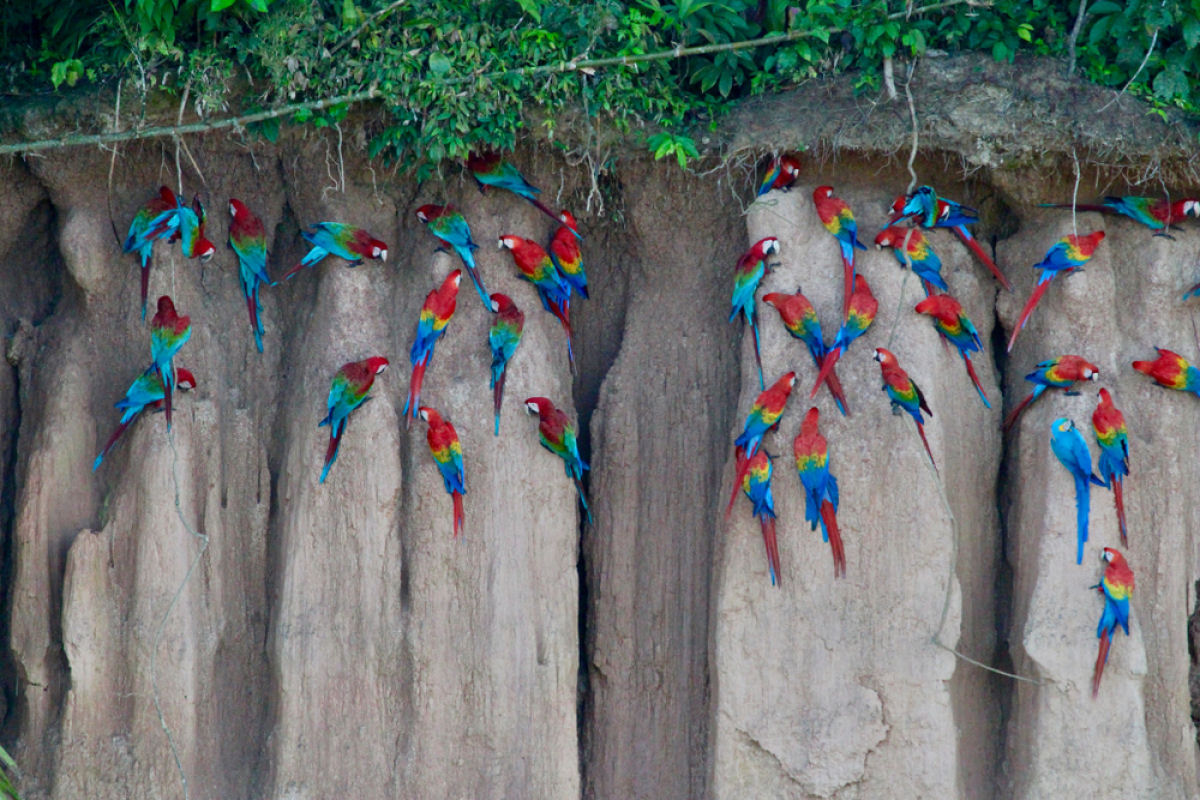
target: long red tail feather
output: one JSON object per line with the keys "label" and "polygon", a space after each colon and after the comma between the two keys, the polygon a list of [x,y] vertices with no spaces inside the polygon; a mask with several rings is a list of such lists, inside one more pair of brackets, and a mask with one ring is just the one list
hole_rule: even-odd
{"label": "long red tail feather", "polygon": [[968,374],[985,406],[990,409],[991,405],[977,375],[972,362],[967,353],[960,351],[963,360]]}
{"label": "long red tail feather", "polygon": [[405,423],[406,429],[410,428],[412,419],[417,416],[420,405],[421,388],[428,359],[428,353],[425,358],[414,364],[405,411]]}
{"label": "long red tail feather", "polygon": [[845,320],[849,310],[850,299],[853,291],[854,275],[854,267],[850,259],[847,259],[843,254],[844,282],[843,307],[842,316]]}
{"label": "long red tail feather", "polygon": [[558,215],[536,198],[525,198],[540,211],[554,221],[557,225],[561,225],[562,222]]}
{"label": "long red tail feather", "polygon": [[842,348],[838,347],[826,354],[816,381],[810,393],[810,399],[814,399],[823,382],[825,382],[840,357],[842,353]]}
{"label": "long red tail feather", "polygon": [[93,470],[97,467],[103,458],[107,456],[109,452],[124,432],[137,417],[135,417],[127,422],[120,423],[106,442],[97,458]]}
{"label": "long red tail feather", "polygon": [[830,543],[835,569],[835,577],[846,577],[846,562],[843,544],[837,524],[836,513],[831,502],[827,499],[822,502],[820,511]]}
{"label": "long red tail feather", "polygon": [[763,514],[761,518],[761,525],[768,561],[772,585],[777,586],[781,585],[780,563],[776,531],[776,523],[774,518]]}
{"label": "long red tail feather", "polygon": [[1123,495],[1123,482],[1120,476],[1113,475],[1112,480],[1115,505],[1119,523],[1121,543],[1123,547],[1128,547],[1127,538],[1127,530],[1125,513]]}
{"label": "long red tail feather", "polygon": [[457,539],[462,531],[464,519],[463,496],[460,492],[452,491],[453,505],[453,538]]}
{"label": "long red tail feather", "polygon": [[739,490],[742,486],[748,466],[749,460],[743,447],[739,446],[735,446],[735,457],[736,461],[735,472],[735,479],[733,483],[733,489],[725,513],[725,519],[728,520]]}
{"label": "long red tail feather", "polygon": [[936,473],[940,476],[940,472],[938,469],[928,442],[923,429],[923,424],[918,422],[916,425],[922,441]]}
{"label": "long red tail feather", "polygon": [[1101,635],[1099,644],[1098,653],[1095,665],[1092,686],[1092,695],[1094,700],[1097,696],[1101,680],[1111,643],[1109,631],[1105,630]]}
{"label": "long red tail feather", "polygon": [[1013,425],[1019,416],[1025,409],[1035,398],[1035,394],[1031,393],[1016,406],[1009,414],[1006,418],[1002,427],[1006,433]]}
{"label": "long red tail feather", "polygon": [[506,374],[506,369],[502,370],[493,387],[494,407],[494,429],[495,435],[499,435],[502,402],[504,385]]}
{"label": "long red tail feather", "polygon": [[1027,322],[1035,307],[1050,285],[1052,281],[1048,280],[1036,285],[1015,326],[1007,346],[1007,352],[1011,352],[1017,337]]}
{"label": "long red tail feather", "polygon": [[1011,284],[988,254],[984,250],[978,241],[962,226],[957,226],[953,229],[960,239],[972,252],[992,273],[1006,290],[1012,291]]}
{"label": "long red tail feather", "polygon": [[148,291],[149,275],[152,262],[148,260],[146,264],[142,269],[140,277],[141,283],[141,302],[142,318],[144,321],[146,314]]}
{"label": "long red tail feather", "polygon": [[838,377],[835,369],[831,366],[826,382],[831,392],[838,404],[843,414],[847,417],[851,416],[847,399],[844,390]]}
{"label": "long red tail feather", "polygon": [[306,266],[301,260],[273,283],[277,284],[281,283],[289,279],[301,271]]}

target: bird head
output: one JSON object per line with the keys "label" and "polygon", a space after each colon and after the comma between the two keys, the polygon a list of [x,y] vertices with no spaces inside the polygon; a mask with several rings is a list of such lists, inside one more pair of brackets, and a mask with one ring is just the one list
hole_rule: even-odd
{"label": "bird head", "polygon": [[874,243],[877,249],[881,249],[885,247],[895,247],[897,240],[897,232],[894,226],[889,226],[878,233],[874,239]]}
{"label": "bird head", "polygon": [[449,273],[443,283],[443,289],[445,289],[452,286],[456,291],[461,283],[462,275],[462,269],[456,269]]}
{"label": "bird head", "polygon": [[499,313],[511,309],[514,305],[512,300],[508,296],[501,293],[492,293],[490,297],[492,312]]}
{"label": "bird head", "polygon": [[196,388],[196,380],[192,372],[185,368],[179,367],[175,369],[175,387],[181,390],[190,390]]}
{"label": "bird head", "polygon": [[197,256],[202,263],[208,262],[212,258],[215,253],[215,247],[210,240],[202,238],[196,244],[195,251]]}
{"label": "bird head", "polygon": [[772,306],[778,308],[780,303],[785,299],[785,295],[778,293],[769,293],[761,297],[763,301]]}
{"label": "bird head", "polygon": [[1183,201],[1183,212],[1185,216],[1200,217],[1200,200],[1189,198]]}
{"label": "bird head", "polygon": [[794,178],[799,175],[799,163],[796,158],[789,156],[784,156],[781,160],[781,171],[790,177]]}
{"label": "bird head", "polygon": [[813,405],[806,414],[802,422],[801,429],[802,433],[810,433],[816,431],[819,420],[819,409]]}
{"label": "bird head", "polygon": [[898,362],[894,354],[885,348],[880,347],[875,350],[874,355],[874,359],[879,362],[883,366],[894,366],[898,364]]}
{"label": "bird head", "polygon": [[376,356],[368,359],[368,367],[373,374],[378,375],[383,373],[389,365],[389,362],[387,358]]}
{"label": "bird head", "polygon": [[813,193],[813,198],[816,203],[833,196],[833,188],[827,185],[823,185],[816,188]]}
{"label": "bird head", "polygon": [[755,246],[764,257],[773,254],[780,252],[780,247],[779,240],[775,237],[766,237],[758,242]]}
{"label": "bird head", "polygon": [[419,415],[422,420],[431,425],[436,425],[442,422],[440,415],[435,409],[425,406],[421,406],[419,409]]}
{"label": "bird head", "polygon": [[547,398],[541,396],[528,398],[524,401],[527,413],[532,414],[536,414],[540,417],[549,412],[553,409],[553,403]]}
{"label": "bird head", "polygon": [[498,248],[503,249],[514,250],[518,245],[521,238],[513,235],[504,235],[498,238]]}
{"label": "bird head", "polygon": [[578,236],[578,226],[576,220],[569,210],[565,209],[560,211],[559,218],[560,222]]}
{"label": "bird head", "polygon": [[159,314],[175,313],[175,308],[172,299],[166,295],[162,295],[157,302],[157,310]]}
{"label": "bird head", "polygon": [[387,246],[385,242],[375,239],[370,240],[371,253],[371,257],[386,262],[388,253]]}
{"label": "bird head", "polygon": [[241,217],[246,215],[249,213],[248,209],[244,203],[238,199],[234,198],[230,198],[230,214],[235,218]]}
{"label": "bird head", "polygon": [[1098,393],[1101,402],[1106,404],[1111,403],[1111,396],[1109,392],[1106,388],[1101,388]]}

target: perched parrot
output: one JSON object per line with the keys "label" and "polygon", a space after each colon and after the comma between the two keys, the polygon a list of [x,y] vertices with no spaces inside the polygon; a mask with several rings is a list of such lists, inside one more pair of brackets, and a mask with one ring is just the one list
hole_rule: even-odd
{"label": "perched parrot", "polygon": [[816,381],[810,394],[810,399],[814,398],[822,383],[832,374],[836,362],[852,342],[866,331],[874,321],[878,308],[878,304],[863,275],[855,275],[854,288],[844,322],[839,330],[832,346],[828,348]]}
{"label": "perched parrot", "polygon": [[151,348],[152,360],[164,386],[164,407],[167,431],[170,431],[172,415],[172,396],[175,380],[173,369],[173,358],[190,337],[191,333],[190,317],[178,315],[170,296],[164,295],[157,300],[157,312],[151,320]]}
{"label": "perched parrot", "polygon": [[247,208],[243,202],[237,199],[230,199],[231,220],[228,237],[228,244],[238,257],[240,286],[246,299],[249,317],[258,352],[263,353],[262,339],[264,331],[260,317],[262,310],[258,297],[260,285],[271,285],[266,268],[267,256],[265,228],[261,220]]}
{"label": "perched parrot", "polygon": [[196,195],[190,208],[182,203],[182,198],[178,198],[177,216],[179,220],[178,235],[181,240],[181,247],[183,255],[187,258],[199,258],[201,262],[207,262],[215,254],[215,246],[205,236],[206,213],[198,195]]}
{"label": "perched parrot", "polygon": [[[978,222],[977,210],[936,195],[930,187],[919,187],[913,195],[899,195],[894,200],[888,226],[906,218],[912,218],[919,213],[918,223],[924,228],[950,228],[955,234],[992,273],[1005,289],[1011,291],[1011,284],[966,226]],[[933,221],[928,223],[928,208],[932,198],[936,209]],[[922,192],[928,188],[928,195]]]}
{"label": "perched parrot", "polygon": [[1105,486],[1104,482],[1093,473],[1090,452],[1082,435],[1070,419],[1060,417],[1051,424],[1051,447],[1059,462],[1072,474],[1075,484],[1075,500],[1077,515],[1077,565],[1082,563],[1084,546],[1088,539],[1088,534],[1090,499],[1090,484]]}
{"label": "perched parrot", "polygon": [[1133,361],[1132,365],[1134,369],[1152,378],[1161,386],[1166,388],[1190,392],[1200,397],[1200,370],[1182,356],[1168,349],[1155,347],[1158,355],[1154,361]]}
{"label": "perched parrot", "polygon": [[568,416],[545,397],[532,397],[525,400],[527,413],[539,415],[539,435],[541,446],[563,459],[567,476],[572,479],[584,509],[588,523],[593,522],[582,484],[583,472],[590,469],[579,454],[576,431]]}
{"label": "perched parrot", "polygon": [[427,204],[417,209],[416,216],[443,245],[452,249],[458,255],[482,300],[486,308],[491,309],[491,302],[476,265],[473,252],[479,247],[472,239],[469,226],[464,216],[452,204],[443,206]]}
{"label": "perched parrot", "polygon": [[1059,239],[1034,268],[1042,270],[1035,287],[1019,317],[1006,350],[1010,353],[1017,337],[1054,277],[1060,273],[1066,274],[1079,269],[1091,259],[1098,245],[1105,237],[1105,231],[1095,231],[1084,236],[1071,234]]}
{"label": "perched parrot", "polygon": [[[804,342],[807,346],[816,368],[820,371],[827,350],[824,342],[818,317],[812,304],[798,289],[795,294],[771,293],[764,295],[763,300],[777,309],[786,328],[791,336]],[[831,368],[828,379],[828,384],[840,412],[844,415],[849,415],[846,397],[835,370]]]}
{"label": "perched parrot", "polygon": [[567,283],[585,299],[588,299],[587,278],[583,265],[576,220],[568,210],[564,209],[560,213],[559,218],[562,223],[553,235],[549,248],[549,255]]}
{"label": "perched parrot", "polygon": [[561,323],[567,339],[569,363],[572,373],[576,372],[572,341],[572,333],[569,316],[570,308],[570,285],[557,268],[547,252],[535,241],[512,235],[504,235],[499,238],[499,248],[510,250],[513,260],[519,271],[519,277],[534,285],[544,308],[555,316]]}
{"label": "perched parrot", "polygon": [[1148,227],[1158,235],[1167,236],[1166,232],[1174,224],[1182,221],[1188,217],[1200,217],[1200,200],[1193,198],[1186,198],[1173,202],[1166,198],[1155,198],[1135,196],[1106,196],[1101,204],[1039,203],[1039,207],[1072,209],[1082,212],[1114,212],[1128,217]]}
{"label": "perched parrot", "polygon": [[443,479],[446,492],[452,496],[453,508],[453,538],[457,538],[462,530],[464,517],[463,496],[466,492],[462,450],[458,435],[452,424],[444,420],[436,410],[422,405],[419,410],[420,418],[428,423],[427,439],[430,450]]}
{"label": "perched parrot", "polygon": [[1101,557],[1106,564],[1101,582],[1091,588],[1096,589],[1104,595],[1105,605],[1097,630],[1097,636],[1100,640],[1093,676],[1092,695],[1096,698],[1110,647],[1119,624],[1129,636],[1129,599],[1135,587],[1134,576],[1123,555],[1113,548],[1105,547]]}
{"label": "perched parrot", "polygon": [[1093,430],[1101,451],[1098,464],[1099,473],[1107,486],[1113,490],[1122,546],[1127,546],[1127,531],[1123,495],[1123,478],[1129,474],[1127,428],[1123,414],[1114,404],[1108,389],[1100,388],[1098,405],[1092,415]]}
{"label": "perched parrot", "polygon": [[1065,355],[1045,360],[1036,364],[1033,372],[1026,375],[1024,379],[1035,384],[1033,391],[1012,410],[1004,422],[1002,430],[1009,430],[1023,410],[1050,388],[1057,388],[1066,390],[1068,394],[1072,394],[1071,387],[1078,381],[1090,380],[1095,381],[1099,379],[1099,368],[1078,355]]}
{"label": "perched parrot", "polygon": [[141,262],[141,299],[142,319],[145,319],[153,243],[158,239],[168,239],[176,233],[179,227],[178,204],[174,193],[167,186],[161,186],[158,194],[139,209],[132,222],[126,239],[123,244],[123,251],[127,253],[138,252]]}
{"label": "perched parrot", "polygon": [[347,260],[350,267],[357,267],[367,258],[386,261],[388,252],[386,243],[375,238],[365,229],[341,223],[327,222],[314,223],[310,229],[301,232],[302,237],[312,245],[311,250],[293,267],[282,276],[277,283],[288,280],[303,269],[316,264],[331,254]]}
{"label": "perched parrot", "polygon": [[786,192],[790,189],[799,176],[800,168],[800,161],[795,155],[785,154],[772,160],[757,190],[757,197],[761,197],[774,189]]}
{"label": "perched parrot", "polygon": [[[144,410],[158,411],[163,409],[165,395],[163,383],[153,363],[131,384],[123,399],[113,405],[124,412],[118,425],[93,462],[93,472],[97,469],[123,433],[139,416]],[[182,391],[193,389],[197,384],[192,372],[181,367],[177,369],[176,387]]]}
{"label": "perched parrot", "polygon": [[746,323],[752,330],[755,356],[760,380],[760,389],[765,388],[763,377],[760,350],[760,337],[757,321],[755,294],[762,279],[770,269],[769,256],[778,253],[780,248],[778,239],[774,237],[767,237],[758,241],[740,257],[735,268],[732,307],[728,322],[733,322],[740,313],[744,316]]}
{"label": "perched parrot", "polygon": [[855,277],[854,247],[864,251],[868,248],[857,239],[857,227],[853,213],[847,204],[839,198],[833,196],[833,187],[825,185],[814,190],[813,201],[820,220],[828,232],[836,238],[840,246],[844,270],[843,315],[848,312]]}
{"label": "perched parrot", "polygon": [[771,489],[772,465],[765,449],[760,449],[754,456],[747,459],[744,476],[741,487],[745,495],[753,503],[753,513],[760,521],[767,556],[770,577],[773,587],[781,583],[780,563],[776,531],[776,517]]}
{"label": "perched parrot", "polygon": [[421,389],[424,375],[433,354],[436,343],[443,334],[455,311],[458,290],[461,279],[461,271],[457,269],[448,274],[440,286],[427,294],[419,315],[415,339],[410,352],[410,359],[413,367],[408,396],[403,410],[407,429],[419,413]]}
{"label": "perched parrot", "polygon": [[835,567],[835,577],[845,577],[846,567],[844,548],[837,525],[836,513],[839,505],[837,479],[830,473],[827,440],[819,433],[819,410],[813,406],[807,413],[793,444],[795,463],[805,492],[806,504],[805,517],[814,531],[820,523],[823,540],[830,543]]}
{"label": "perched parrot", "polygon": [[531,185],[514,165],[504,159],[497,153],[473,153],[468,156],[467,167],[473,176],[481,192],[488,186],[505,189],[525,199],[543,213],[558,223],[563,220],[537,198],[541,190]]}
{"label": "perched parrot", "polygon": [[328,473],[336,459],[349,414],[368,400],[368,393],[376,376],[383,373],[389,365],[388,359],[379,356],[343,365],[334,375],[327,401],[327,416],[318,423],[318,427],[330,425],[330,438],[319,483],[324,483]]}
{"label": "perched parrot", "polygon": [[970,352],[982,352],[982,345],[974,325],[965,314],[960,303],[949,294],[930,295],[916,306],[914,311],[931,316],[935,328],[943,337],[955,345],[963,360],[968,374],[986,408],[991,408],[990,403],[976,373],[970,357]]}
{"label": "perched parrot", "polygon": [[941,262],[924,235],[919,229],[896,226],[890,226],[881,231],[873,240],[878,250],[887,247],[893,248],[893,254],[902,267],[911,267],[912,271],[922,280],[926,296],[933,294],[931,286],[945,292],[949,289],[941,273]]}
{"label": "perched parrot", "polygon": [[744,424],[743,432],[735,441],[735,452],[738,468],[733,486],[733,490],[725,514],[727,520],[733,504],[744,479],[744,471],[748,462],[757,452],[767,431],[776,426],[785,408],[796,379],[795,372],[788,372],[783,375],[770,387],[759,394]]}
{"label": "perched parrot", "polygon": [[895,355],[885,348],[875,348],[875,358],[880,364],[884,383],[882,388],[887,394],[891,402],[893,413],[898,413],[901,409],[909,413],[915,421],[916,426],[935,472],[939,472],[923,428],[924,420],[921,413],[923,411],[931,417],[933,416],[919,387],[899,365]]}
{"label": "perched parrot", "polygon": [[501,410],[507,363],[512,357],[520,341],[525,320],[524,313],[504,294],[496,293],[491,296],[491,307],[495,314],[488,336],[489,345],[492,354],[491,373],[491,384],[494,400],[494,427],[495,435],[499,435]]}

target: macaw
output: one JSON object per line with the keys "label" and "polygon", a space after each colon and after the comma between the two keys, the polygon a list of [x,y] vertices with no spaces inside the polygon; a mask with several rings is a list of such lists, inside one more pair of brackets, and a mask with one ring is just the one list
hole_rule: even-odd
{"label": "macaw", "polygon": [[774,237],[767,237],[758,241],[740,257],[735,268],[732,307],[728,322],[733,322],[741,312],[752,331],[755,357],[760,381],[760,389],[766,388],[763,378],[760,350],[760,338],[755,301],[755,294],[762,279],[770,269],[769,256],[778,253],[780,248],[778,239]]}
{"label": "macaw", "polygon": [[[154,365],[152,363],[130,386],[123,399],[113,405],[124,412],[118,425],[93,462],[93,472],[99,467],[103,459],[113,447],[124,432],[139,416],[144,410],[158,411],[163,408],[165,393],[163,383]],[[194,376],[187,368],[180,367],[177,371],[176,387],[182,391],[194,388],[197,384]]]}
{"label": "macaw", "polygon": [[585,299],[588,299],[587,278],[583,265],[576,220],[568,210],[564,209],[560,213],[559,218],[562,223],[553,235],[548,251],[553,262],[566,282]]}
{"label": "macaw", "polygon": [[457,538],[462,530],[464,517],[463,496],[466,492],[462,450],[459,438],[452,424],[444,420],[437,411],[429,407],[423,406],[419,410],[420,418],[428,423],[427,440],[432,455],[444,481],[445,491],[452,496],[453,510],[453,538]]}
{"label": "macaw", "polygon": [[735,441],[735,455],[743,454],[737,458],[737,471],[730,500],[725,513],[727,520],[744,478],[744,471],[749,459],[753,457],[758,450],[767,431],[776,426],[785,408],[796,379],[795,372],[788,372],[783,375],[770,387],[760,393],[745,421],[743,431]]}
{"label": "macaw", "polygon": [[784,192],[788,191],[799,177],[800,167],[800,162],[797,157],[789,154],[785,154],[772,160],[758,188],[756,197],[760,197],[772,190],[777,189]]}
{"label": "macaw", "polygon": [[1170,238],[1166,231],[1175,223],[1183,221],[1187,217],[1200,217],[1200,200],[1193,198],[1186,198],[1173,202],[1166,198],[1155,198],[1135,196],[1106,196],[1101,204],[1043,203],[1038,207],[1075,209],[1075,211],[1104,212],[1112,212],[1129,217],[1154,231],[1154,235]]}
{"label": "macaw", "polygon": [[198,195],[194,195],[191,208],[183,204],[182,198],[177,198],[178,202],[177,214],[179,221],[177,234],[181,240],[181,247],[184,258],[199,258],[201,262],[207,262],[215,254],[215,246],[205,236],[206,213]]}
{"label": "macaw", "polygon": [[1097,636],[1100,641],[1093,675],[1092,696],[1096,698],[1111,644],[1119,624],[1124,630],[1125,634],[1129,636],[1129,599],[1135,587],[1134,576],[1123,555],[1113,548],[1105,547],[1101,557],[1106,564],[1101,582],[1091,588],[1096,589],[1102,593],[1105,600],[1105,606],[1097,630]]}
{"label": "macaw", "polygon": [[386,261],[388,252],[386,243],[375,238],[365,229],[341,223],[327,222],[317,222],[310,229],[301,232],[302,237],[312,245],[311,250],[294,266],[283,275],[276,283],[288,280],[303,269],[315,265],[326,257],[332,254],[348,261],[348,267],[357,267],[367,258]]}
{"label": "macaw", "polygon": [[1010,412],[1003,425],[1003,430],[1009,430],[1023,410],[1049,388],[1065,389],[1068,395],[1073,394],[1071,387],[1075,382],[1087,380],[1095,381],[1099,379],[1099,368],[1078,355],[1064,355],[1045,360],[1036,364],[1033,372],[1026,375],[1024,379],[1035,384],[1033,391]]}
{"label": "macaw", "polygon": [[949,289],[941,273],[941,262],[924,235],[918,228],[909,228],[897,226],[890,226],[881,231],[873,240],[878,250],[887,247],[893,248],[893,254],[902,267],[911,267],[912,271],[922,280],[926,296],[931,296],[933,286],[944,292]]}
{"label": "macaw", "polygon": [[915,421],[917,429],[935,471],[940,474],[923,429],[924,420],[921,413],[923,411],[931,417],[933,416],[919,387],[899,365],[895,355],[885,348],[875,348],[875,359],[879,362],[884,383],[882,388],[887,394],[891,402],[893,414],[899,413],[901,409],[909,413]]}
{"label": "macaw", "polygon": [[1034,268],[1042,270],[1035,288],[1020,315],[1007,347],[1007,352],[1011,352],[1018,335],[1025,325],[1034,308],[1044,294],[1053,278],[1060,273],[1066,274],[1079,269],[1091,259],[1098,245],[1105,237],[1105,231],[1095,231],[1084,236],[1071,234],[1059,239]]}
{"label": "macaw", "polygon": [[443,334],[455,311],[458,290],[461,280],[461,269],[449,273],[440,286],[427,294],[419,314],[415,338],[410,353],[410,359],[413,367],[408,396],[403,410],[407,429],[419,413],[421,389],[424,375],[433,354],[436,343]]}
{"label": "macaw", "polygon": [[178,315],[170,296],[164,295],[157,300],[157,312],[151,320],[151,348],[152,360],[164,386],[164,407],[167,431],[170,431],[172,415],[172,396],[175,380],[173,369],[173,358],[190,337],[191,333],[190,317]]}
{"label": "macaw", "polygon": [[521,339],[525,319],[524,314],[506,295],[499,293],[491,294],[491,307],[495,315],[489,331],[488,340],[492,355],[491,372],[491,384],[494,400],[494,427],[495,435],[499,435],[501,410],[507,363],[512,357]]}
{"label": "macaw", "polygon": [[822,383],[833,373],[834,365],[852,342],[866,331],[874,321],[878,308],[878,304],[863,275],[855,275],[854,288],[844,322],[839,330],[832,346],[828,348],[816,381],[810,394],[810,399],[814,398]]}
{"label": "macaw", "polygon": [[1129,474],[1127,428],[1123,414],[1115,405],[1108,390],[1102,387],[1099,391],[1099,400],[1092,416],[1093,431],[1101,451],[1098,464],[1099,474],[1108,487],[1113,490],[1122,546],[1127,546],[1127,530],[1123,496],[1123,478]]}
{"label": "macaw", "polygon": [[538,396],[525,399],[527,413],[539,415],[539,439],[543,447],[563,459],[566,474],[574,482],[588,522],[592,523],[592,516],[587,502],[582,483],[583,472],[590,469],[579,454],[576,430],[568,416],[547,398]]}
{"label": "macaw", "polygon": [[964,312],[960,303],[949,294],[930,295],[915,306],[915,312],[929,315],[932,319],[935,329],[946,339],[956,346],[964,362],[968,374],[986,408],[991,408],[990,403],[976,373],[970,357],[970,352],[982,352],[982,346],[976,329]]}
{"label": "macaw", "polygon": [[236,254],[239,264],[239,280],[243,294],[246,299],[249,317],[258,352],[263,353],[262,339],[264,331],[260,317],[262,310],[258,297],[260,285],[272,285],[266,270],[267,255],[265,227],[260,219],[240,200],[233,198],[230,202],[231,221],[228,236],[228,245]]}
{"label": "macaw", "polygon": [[390,364],[387,358],[376,356],[361,361],[345,363],[334,375],[327,401],[327,416],[318,423],[318,427],[331,426],[330,437],[319,482],[324,483],[329,471],[336,459],[349,414],[368,400],[368,393],[376,376],[383,373]]}
{"label": "macaw", "polygon": [[839,503],[837,478],[830,473],[827,441],[819,432],[819,410],[812,406],[805,416],[799,433],[794,440],[793,448],[796,467],[805,492],[806,506],[805,517],[814,531],[820,523],[823,540],[830,543],[835,567],[835,577],[845,577],[846,567],[844,548],[838,528],[836,514]]}
{"label": "macaw", "polygon": [[473,252],[479,247],[472,239],[469,226],[464,216],[452,205],[438,205],[426,204],[417,209],[416,216],[445,247],[452,248],[461,260],[486,308],[491,309],[491,302],[476,265]]}
{"label": "macaw", "polygon": [[992,273],[1005,289],[1011,291],[1011,285],[990,256],[985,251],[966,226],[978,222],[978,214],[976,210],[945,198],[936,196],[931,187],[920,187],[913,195],[898,195],[894,200],[888,222],[889,226],[904,218],[913,216],[912,208],[920,210],[926,209],[930,201],[924,197],[918,197],[924,189],[929,188],[929,194],[935,198],[936,211],[932,223],[927,224],[927,213],[918,220],[923,228],[949,228]]}
{"label": "macaw", "polygon": [[569,316],[570,308],[570,285],[557,268],[547,252],[535,241],[512,235],[504,235],[499,238],[498,244],[501,249],[508,249],[519,272],[518,276],[534,285],[544,308],[554,315],[560,322],[566,335],[569,361],[572,373],[577,372],[573,354],[572,333]]}
{"label": "macaw", "polygon": [[1060,463],[1072,474],[1075,484],[1075,502],[1077,514],[1077,565],[1082,563],[1084,545],[1088,539],[1088,534],[1090,499],[1090,484],[1105,486],[1104,482],[1093,473],[1090,452],[1082,435],[1071,420],[1066,418],[1058,418],[1051,425],[1051,448]]}
{"label": "macaw", "polygon": [[168,239],[176,233],[179,227],[178,204],[175,196],[171,189],[165,186],[161,186],[158,194],[139,209],[130,226],[128,235],[123,244],[123,252],[127,253],[138,252],[141,262],[141,298],[142,320],[145,319],[153,243],[158,239]]}
{"label": "macaw", "polygon": [[[804,342],[807,346],[816,368],[820,370],[827,350],[825,346],[819,321],[815,310],[811,303],[799,290],[794,294],[770,293],[763,296],[763,301],[776,308],[786,328],[791,336]],[[840,412],[844,415],[849,415],[846,397],[835,370],[831,368],[828,379],[828,384]]]}
{"label": "macaw", "polygon": [[767,555],[769,571],[772,585],[777,587],[781,582],[780,565],[776,531],[776,517],[770,483],[772,475],[771,461],[764,449],[760,449],[755,455],[747,460],[741,487],[745,495],[753,503],[753,514],[759,519]]}
{"label": "macaw", "polygon": [[1200,397],[1200,370],[1181,355],[1165,348],[1156,348],[1158,355],[1154,361],[1133,361],[1132,365],[1134,369],[1152,378],[1161,386],[1166,388],[1190,392]]}
{"label": "macaw", "polygon": [[[514,165],[501,157],[498,153],[487,152],[480,154],[470,153],[467,160],[467,167],[474,178],[481,192],[488,186],[506,189],[528,201],[540,211],[558,223],[563,220],[537,198],[541,190],[531,185]],[[574,235],[579,236],[577,229]]]}
{"label": "macaw", "polygon": [[868,250],[857,238],[857,227],[853,213],[847,204],[841,199],[833,196],[833,188],[827,185],[816,187],[812,196],[820,220],[828,232],[836,238],[840,246],[844,270],[843,315],[848,312],[855,277],[854,248]]}

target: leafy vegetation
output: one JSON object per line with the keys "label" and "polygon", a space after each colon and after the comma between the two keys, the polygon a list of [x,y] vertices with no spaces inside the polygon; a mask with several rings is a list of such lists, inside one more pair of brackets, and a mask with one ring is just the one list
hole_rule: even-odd
{"label": "leafy vegetation", "polygon": [[[389,124],[372,132],[371,154],[427,169],[483,145],[508,149],[534,120],[565,147],[581,146],[585,133],[561,123],[566,111],[586,113],[590,125],[603,124],[640,135],[656,157],[674,157],[683,165],[698,152],[689,132],[712,121],[746,96],[775,91],[819,75],[850,69],[863,91],[879,87],[884,59],[904,60],[932,49],[985,52],[1006,61],[1022,53],[1066,57],[1079,7],[1077,0],[603,0],[569,3],[540,0],[407,0],[107,0],[33,0],[10,7],[0,20],[0,77],[9,93],[42,92],[120,80],[143,91],[184,92],[200,115],[241,112],[376,88],[388,112]],[[1131,81],[1130,92],[1195,114],[1200,99],[1200,0],[1084,0],[1087,9],[1075,47],[1079,71],[1094,81],[1117,88]],[[338,106],[290,120],[300,124],[335,125],[347,111]],[[559,69],[565,63],[617,58],[638,62],[579,70]],[[653,54],[696,46],[713,51],[682,58],[645,59]],[[782,39],[767,47],[729,47],[766,36]],[[268,122],[258,132],[273,138],[279,126]]]}

